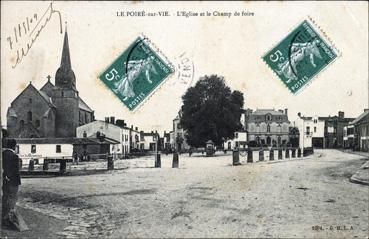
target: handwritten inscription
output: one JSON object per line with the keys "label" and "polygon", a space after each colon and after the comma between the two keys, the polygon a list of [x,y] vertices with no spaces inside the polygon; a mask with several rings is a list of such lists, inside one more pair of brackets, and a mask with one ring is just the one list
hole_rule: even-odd
{"label": "handwritten inscription", "polygon": [[36,41],[43,30],[51,19],[53,15],[57,16],[59,21],[60,31],[61,35],[63,33],[62,28],[62,24],[61,13],[53,8],[53,2],[51,2],[46,10],[41,17],[36,13],[28,17],[22,22],[13,27],[13,33],[9,36],[6,39],[9,44],[10,50],[14,53],[15,57],[14,56],[15,61],[11,68],[15,68],[18,64],[22,62],[23,58],[28,55],[29,52],[33,45]]}

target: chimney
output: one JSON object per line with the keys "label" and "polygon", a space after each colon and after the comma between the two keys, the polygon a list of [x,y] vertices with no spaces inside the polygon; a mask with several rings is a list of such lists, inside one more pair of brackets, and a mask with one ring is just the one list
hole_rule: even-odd
{"label": "chimney", "polygon": [[135,130],[138,131],[138,127],[135,127]]}
{"label": "chimney", "polygon": [[283,113],[283,110],[281,109],[277,110],[281,113]]}
{"label": "chimney", "polygon": [[120,119],[117,119],[116,121],[116,125],[121,126],[123,126],[124,128],[125,124],[124,120]]}
{"label": "chimney", "polygon": [[131,125],[131,130],[133,130],[133,125]]}
{"label": "chimney", "polygon": [[112,116],[110,118],[110,123],[115,124],[115,118],[116,117]]}
{"label": "chimney", "polygon": [[284,111],[287,116],[288,114],[288,110],[289,109],[285,108],[285,111]]}
{"label": "chimney", "polygon": [[105,122],[108,123],[109,123],[109,117],[105,117]]}
{"label": "chimney", "polygon": [[151,131],[152,135],[154,132],[155,131]]}
{"label": "chimney", "polygon": [[97,131],[96,134],[96,138],[98,138],[99,140],[100,136],[100,131]]}
{"label": "chimney", "polygon": [[297,116],[298,114],[298,117],[301,117],[301,112],[298,112]]}
{"label": "chimney", "polygon": [[344,112],[343,111],[339,111],[338,114],[339,118],[344,118]]}

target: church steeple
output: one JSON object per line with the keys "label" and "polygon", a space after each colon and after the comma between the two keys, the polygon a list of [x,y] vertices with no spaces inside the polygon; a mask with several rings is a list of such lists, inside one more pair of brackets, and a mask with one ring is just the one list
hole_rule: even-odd
{"label": "church steeple", "polygon": [[65,30],[64,41],[62,53],[61,63],[61,67],[64,67],[68,69],[71,69],[71,63],[69,49],[68,37],[67,28]]}
{"label": "church steeple", "polygon": [[66,27],[65,31],[63,47],[62,53],[61,62],[60,66],[56,73],[55,78],[55,85],[56,87],[73,89],[76,90],[75,75],[71,67],[71,61],[70,57],[69,46],[67,29]]}

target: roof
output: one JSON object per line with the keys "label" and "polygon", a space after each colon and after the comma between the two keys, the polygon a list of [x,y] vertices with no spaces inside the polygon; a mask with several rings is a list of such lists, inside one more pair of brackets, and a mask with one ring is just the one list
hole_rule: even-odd
{"label": "roof", "polygon": [[57,107],[53,104],[51,97],[49,97],[45,91],[39,91],[40,95],[48,102],[49,106],[53,107]]}
{"label": "roof", "polygon": [[17,97],[13,100],[11,104],[17,100],[27,89],[30,89],[36,92],[47,102],[50,107],[55,107],[55,105],[53,105],[51,101],[45,92],[42,91],[42,93],[33,86],[31,82]]}
{"label": "roof", "polygon": [[86,111],[90,112],[94,112],[93,111],[79,96],[79,108]]}
{"label": "roof", "polygon": [[357,118],[350,122],[350,124],[355,124],[359,123],[362,119],[368,115],[369,115],[369,110],[365,110],[362,114],[357,117]]}
{"label": "roof", "polygon": [[[113,126],[119,127],[119,128],[132,130],[132,129],[126,126],[123,126],[119,125],[104,121],[105,120],[95,120],[93,121],[92,121],[86,124],[80,126],[78,127],[83,127],[89,125],[89,124],[93,124],[100,123],[109,124]],[[134,129],[133,131],[135,131]],[[136,132],[138,132],[137,130]]]}
{"label": "roof", "polygon": [[273,109],[258,109],[251,114],[253,115],[264,115],[268,114],[275,115],[285,115],[285,113],[278,111],[277,111]]}
{"label": "roof", "polygon": [[118,144],[119,142],[109,138],[106,138],[102,141],[96,138],[17,138],[19,139],[15,139],[18,145],[19,144],[71,144],[75,145],[84,144],[93,144],[91,145],[98,144]]}

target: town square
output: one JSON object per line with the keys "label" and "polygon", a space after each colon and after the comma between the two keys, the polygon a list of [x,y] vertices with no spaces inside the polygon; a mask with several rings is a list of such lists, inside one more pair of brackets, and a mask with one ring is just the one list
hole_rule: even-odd
{"label": "town square", "polygon": [[1,108],[1,200],[2,208],[1,238],[369,238],[369,107],[367,2],[243,2],[218,3],[206,2],[156,4],[152,2],[17,2],[3,1],[2,5]]}

